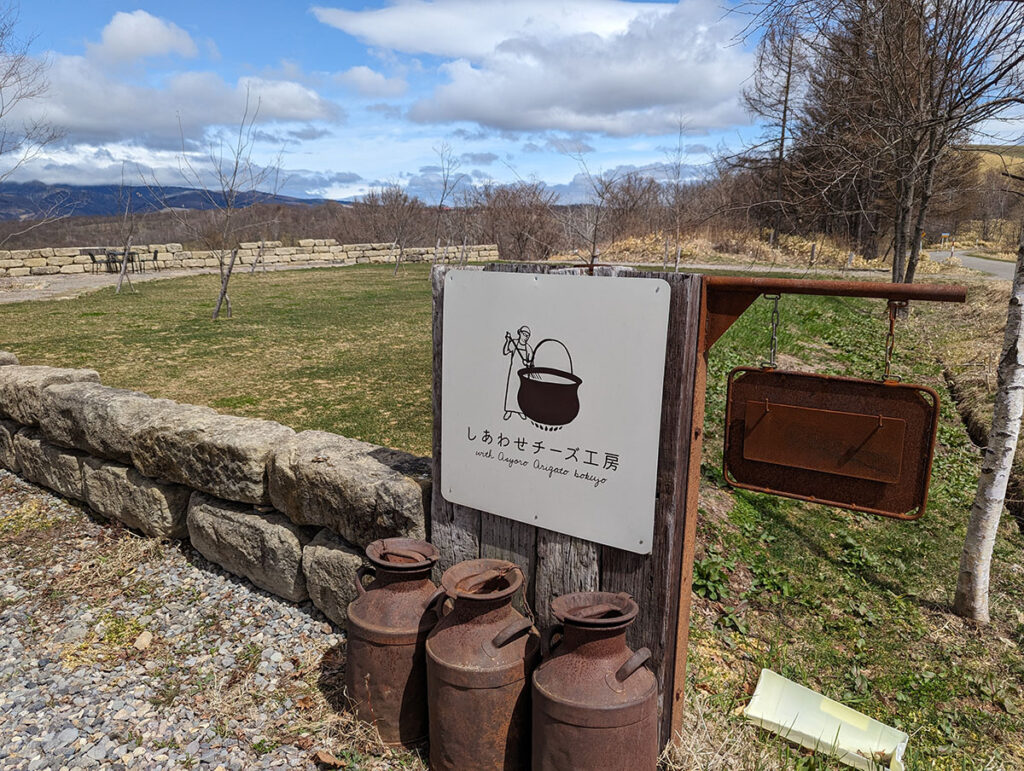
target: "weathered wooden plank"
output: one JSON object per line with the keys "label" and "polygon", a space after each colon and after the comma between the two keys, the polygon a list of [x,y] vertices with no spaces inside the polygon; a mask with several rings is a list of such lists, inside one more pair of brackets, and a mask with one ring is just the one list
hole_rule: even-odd
{"label": "weathered wooden plank", "polygon": [[433,300],[433,437],[432,498],[430,520],[430,538],[442,555],[436,570],[437,576],[455,563],[480,556],[480,512],[445,500],[442,494],[441,456],[443,450],[441,446],[443,306],[444,278],[450,268],[446,266],[435,266],[431,273]]}
{"label": "weathered wooden plank", "polygon": [[[687,274],[635,273],[638,277],[662,278],[669,282],[672,292],[670,305],[658,466],[654,542],[649,557],[606,547],[602,547],[601,588],[606,591],[626,591],[636,599],[641,610],[628,638],[633,648],[647,646],[652,652],[651,665],[658,679],[663,744],[670,738],[672,695],[675,691],[677,618],[681,598],[679,594],[690,445],[690,429],[700,310],[701,277]],[[689,595],[682,600],[689,610]]]}
{"label": "weathered wooden plank", "polygon": [[535,605],[537,528],[524,523],[504,518],[488,513],[481,513],[480,556],[490,558],[507,560],[516,563],[522,569],[526,582],[525,598],[532,609]]}
{"label": "weathered wooden plank", "polygon": [[536,554],[536,601],[534,605],[538,626],[544,630],[555,621],[550,609],[550,599],[571,592],[599,590],[600,580],[599,564],[601,548],[598,544],[537,527]]}
{"label": "weathered wooden plank", "polygon": [[676,615],[675,666],[672,691],[665,691],[666,711],[670,713],[667,740],[675,742],[683,726],[687,655],[692,597],[692,585],[698,514],[700,469],[704,428],[707,365],[706,340],[708,332],[706,323],[707,287],[702,277],[699,312],[695,313],[698,318],[698,336],[694,348],[695,362],[689,428],[690,447],[685,479],[687,483],[684,511],[683,538],[678,594],[681,599]]}

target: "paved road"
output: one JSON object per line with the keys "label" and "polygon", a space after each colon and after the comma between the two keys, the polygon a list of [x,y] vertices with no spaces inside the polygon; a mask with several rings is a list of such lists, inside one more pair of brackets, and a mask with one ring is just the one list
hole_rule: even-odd
{"label": "paved road", "polygon": [[[979,271],[1003,280],[1012,280],[1015,266],[1014,262],[984,258],[970,255],[971,250],[955,250],[954,255],[960,260],[964,267]],[[949,257],[949,253],[945,251],[939,252],[931,252],[932,259],[937,262],[944,262]]]}

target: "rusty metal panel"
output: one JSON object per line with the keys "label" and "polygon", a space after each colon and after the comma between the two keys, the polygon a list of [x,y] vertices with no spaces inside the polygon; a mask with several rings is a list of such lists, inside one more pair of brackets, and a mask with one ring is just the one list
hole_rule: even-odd
{"label": "rusty metal panel", "polygon": [[869,381],[807,373],[740,367],[729,374],[724,455],[724,475],[731,486],[902,519],[917,519],[924,514],[938,420],[939,399],[931,388],[894,382]]}
{"label": "rusty metal panel", "polygon": [[743,453],[745,459],[889,483],[899,482],[906,424],[905,420],[878,415],[843,412],[765,402],[747,401]]}

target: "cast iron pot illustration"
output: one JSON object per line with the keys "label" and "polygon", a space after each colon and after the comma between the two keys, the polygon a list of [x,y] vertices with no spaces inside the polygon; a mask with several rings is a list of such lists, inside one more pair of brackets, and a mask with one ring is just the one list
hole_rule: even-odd
{"label": "cast iron pot illustration", "polygon": [[[517,400],[524,415],[542,429],[557,430],[574,420],[580,408],[578,389],[583,380],[574,373],[571,354],[565,344],[556,339],[544,339],[534,348],[534,365],[518,369],[519,385]],[[564,349],[568,362],[569,370],[536,365],[536,355],[545,343],[556,343]]]}

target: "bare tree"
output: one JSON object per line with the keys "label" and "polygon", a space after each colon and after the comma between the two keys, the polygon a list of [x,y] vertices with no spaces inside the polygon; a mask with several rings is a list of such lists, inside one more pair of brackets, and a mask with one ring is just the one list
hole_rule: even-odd
{"label": "bare tree", "polygon": [[61,132],[43,119],[16,120],[17,113],[25,109],[31,102],[44,96],[48,86],[46,75],[48,63],[29,54],[30,40],[20,40],[17,35],[18,12],[16,3],[5,3],[0,9],[0,156],[2,163],[0,170],[0,181],[4,180],[25,163],[37,157],[45,147],[60,138]]}
{"label": "bare tree", "polygon": [[[686,168],[684,161],[685,150],[683,141],[685,125],[680,117],[677,128],[677,139],[675,147],[667,151],[663,168],[666,181],[662,188],[663,201],[671,222],[674,237],[675,269],[678,270],[682,247],[681,237],[685,208],[685,195],[684,172]],[[667,244],[663,267],[667,269],[668,253]]]}
{"label": "bare tree", "polygon": [[397,275],[406,248],[415,235],[424,207],[420,199],[409,195],[399,183],[392,181],[372,190],[364,196],[363,201],[371,220],[374,239],[378,241],[390,241],[396,249],[394,275]]}
{"label": "bare tree", "polygon": [[466,175],[457,172],[461,164],[454,154],[453,148],[446,142],[442,142],[439,146],[434,148],[438,161],[440,184],[435,212],[433,237],[434,245],[434,263],[437,264],[441,238],[442,227],[445,222],[449,202]]}
{"label": "bare tree", "polygon": [[121,184],[118,191],[118,200],[120,212],[120,232],[119,245],[121,252],[121,261],[118,280],[114,294],[119,294],[126,279],[131,292],[135,291],[127,274],[133,238],[135,237],[137,229],[136,214],[134,206],[134,191],[132,187],[126,184],[125,174],[126,164],[122,162],[121,179]]}
{"label": "bare tree", "polygon": [[766,39],[796,39],[807,56],[807,95],[792,134],[793,163],[789,164],[805,192],[797,204],[829,202],[831,215],[847,222],[852,216],[858,231],[866,225],[875,228],[871,212],[884,206],[892,229],[893,281],[913,281],[919,257],[923,227],[949,155],[968,139],[979,124],[1024,101],[1024,3],[1004,0],[754,0],[754,27],[762,31]]}
{"label": "bare tree", "polygon": [[661,197],[661,186],[648,171],[631,171],[617,177],[608,183],[604,199],[607,210],[607,229],[608,239],[613,242],[618,239],[629,236],[638,236],[654,232],[657,226],[660,213]]}
{"label": "bare tree", "polygon": [[803,50],[803,42],[792,20],[783,17],[766,30],[757,47],[757,63],[753,81],[744,91],[744,100],[748,111],[762,119],[768,134],[760,143],[740,156],[744,165],[756,168],[767,167],[773,199],[769,204],[772,214],[772,231],[770,243],[775,245],[786,214],[784,194],[785,179],[784,168],[786,151],[794,113],[799,110],[798,98],[806,77],[807,60]]}
{"label": "bare tree", "polygon": [[256,125],[261,101],[252,104],[251,95],[247,89],[243,112],[236,131],[229,135],[221,134],[209,144],[205,156],[200,160],[188,150],[183,130],[181,134],[182,147],[179,157],[179,175],[186,186],[198,190],[204,199],[205,211],[182,210],[174,206],[174,200],[154,179],[151,188],[165,207],[172,211],[182,229],[216,255],[221,283],[212,319],[219,319],[223,307],[229,319],[233,313],[228,288],[237,258],[239,233],[253,227],[253,223],[239,217],[240,212],[260,201],[272,198],[280,188],[281,154],[270,164],[261,167],[253,158],[257,136]]}
{"label": "bare tree", "polygon": [[989,621],[989,586],[992,556],[1024,413],[1024,238],[1019,244],[1002,351],[997,373],[997,386],[992,424],[983,458],[981,476],[969,519],[967,533],[962,553],[954,603],[957,614],[983,624]]}
{"label": "bare tree", "polygon": [[[46,75],[48,61],[30,55],[29,51],[32,40],[19,38],[16,29],[19,19],[17,2],[5,2],[0,7],[0,182],[4,181],[23,165],[39,156],[45,147],[61,138],[62,132],[44,119],[37,118],[23,119],[18,117],[31,103],[45,96],[48,86]],[[45,210],[40,212],[33,222],[4,238],[4,242],[71,214],[67,195],[49,202]]]}
{"label": "bare tree", "polygon": [[501,256],[506,259],[519,260],[544,260],[552,254],[561,241],[558,222],[553,212],[553,207],[557,200],[557,194],[547,190],[542,182],[521,180],[510,184],[486,184],[474,190],[472,201],[480,213],[479,228],[484,241],[495,243]]}
{"label": "bare tree", "polygon": [[[997,385],[992,423],[982,461],[982,471],[967,527],[967,532],[961,558],[954,604],[957,614],[985,625],[990,621],[988,600],[992,557],[1019,437],[1024,408],[1024,230],[1019,238],[1014,276],[1008,307],[1002,351],[997,370]],[[1008,177],[1024,183],[1024,177],[1006,173]]]}

